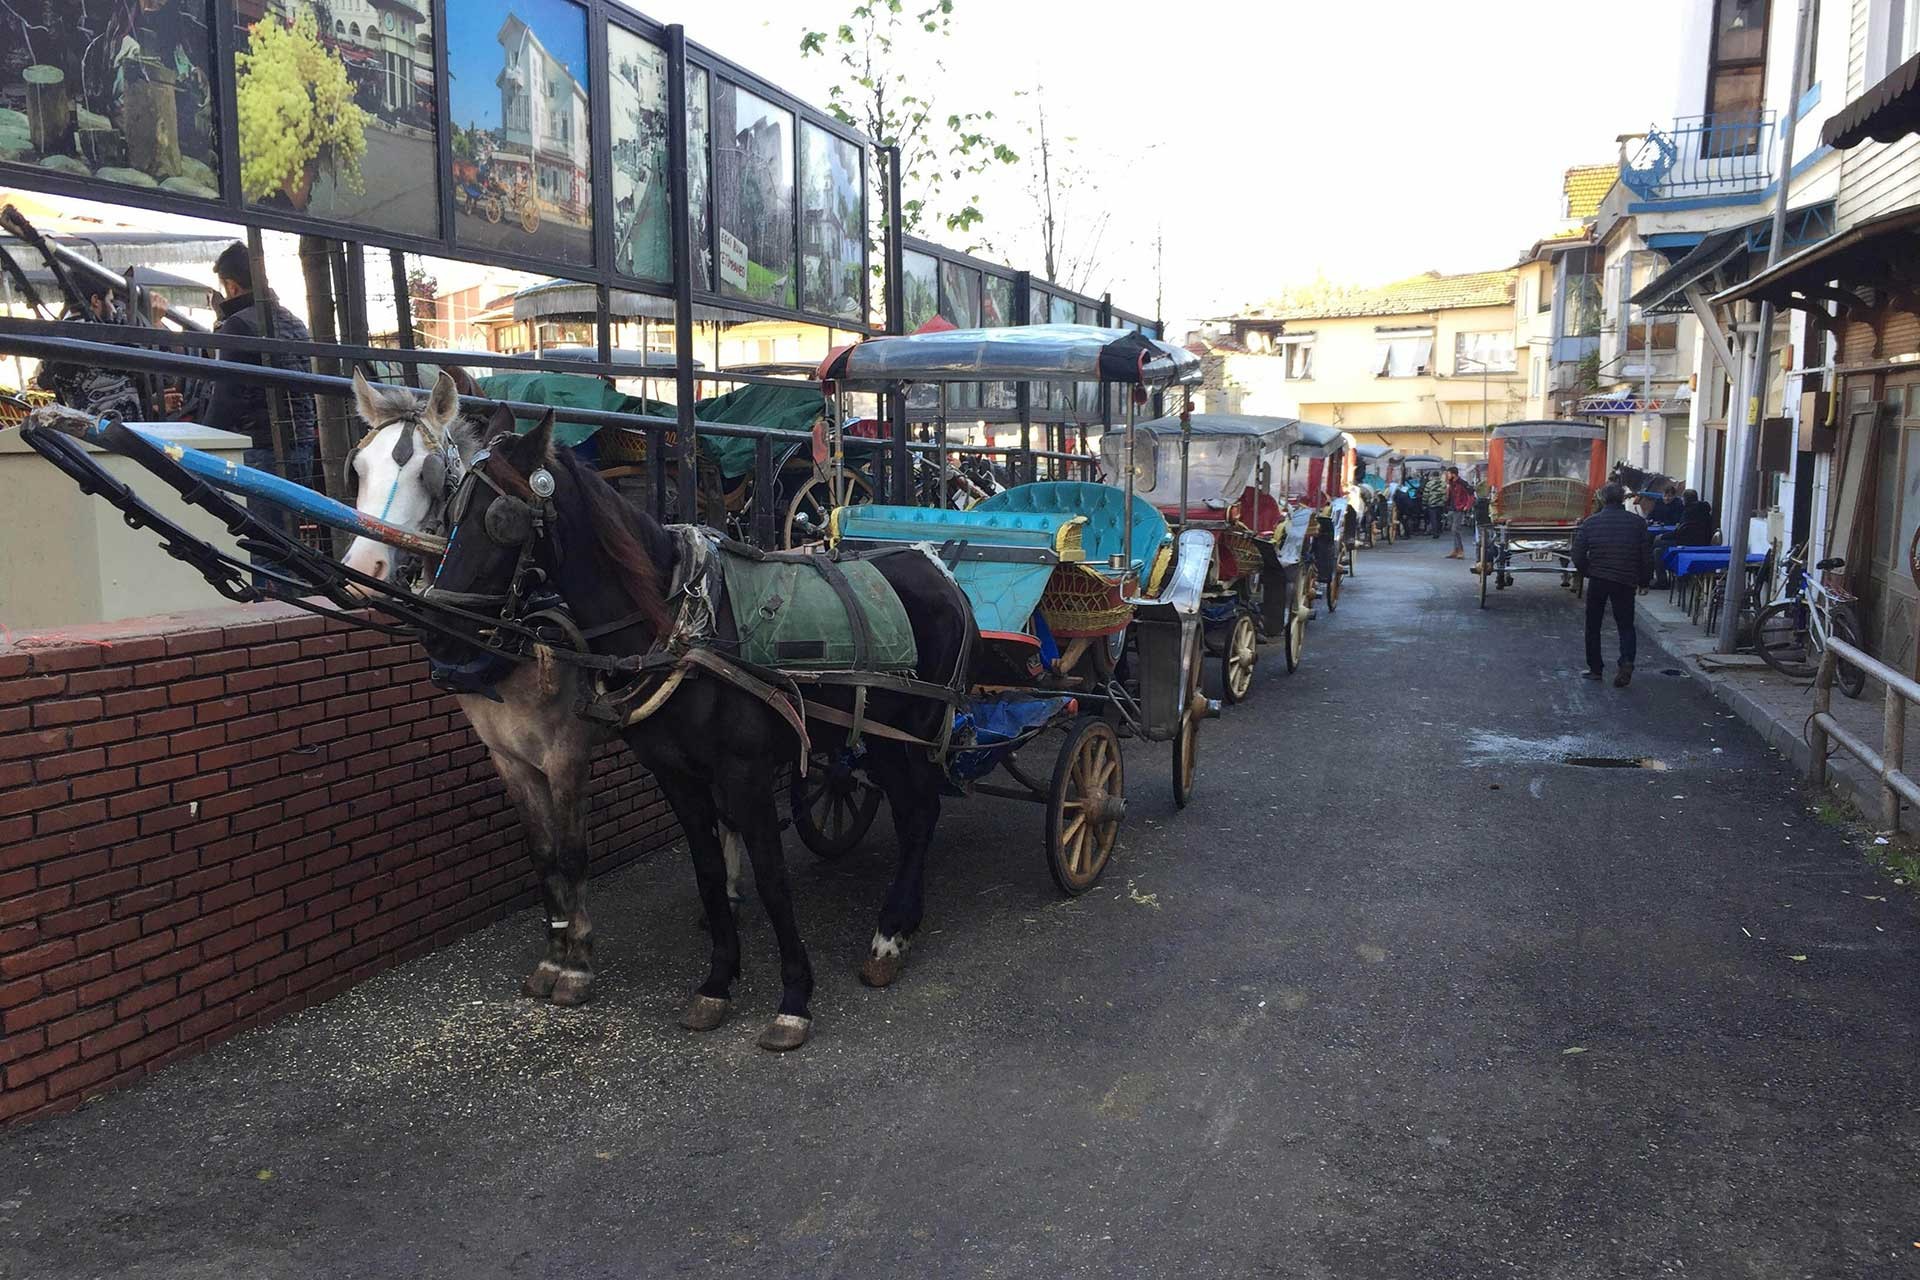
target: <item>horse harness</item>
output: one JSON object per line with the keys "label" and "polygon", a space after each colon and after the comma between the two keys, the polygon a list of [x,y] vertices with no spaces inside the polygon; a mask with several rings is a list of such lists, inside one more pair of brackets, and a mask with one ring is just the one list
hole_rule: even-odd
{"label": "horse harness", "polygon": [[[618,730],[639,725],[660,709],[689,676],[703,675],[731,685],[771,708],[794,732],[799,742],[798,769],[805,774],[810,748],[807,719],[845,728],[850,749],[867,733],[945,754],[952,729],[952,716],[942,716],[942,731],[931,740],[867,718],[868,691],[876,687],[957,707],[971,649],[963,644],[949,685],[866,668],[873,637],[835,556],[792,552],[776,558],[694,526],[668,526],[680,552],[666,602],[673,620],[644,655],[616,657],[591,652],[591,642],[647,620],[642,609],[588,629],[579,627],[564,604],[545,587],[546,573],[535,562],[538,547],[555,525],[554,478],[544,467],[524,478],[486,450],[475,456],[451,501],[447,516],[454,533],[469,516],[478,490],[483,486],[494,493],[482,519],[489,540],[518,556],[504,593],[454,592],[435,587],[434,597],[452,606],[486,613],[497,608],[499,621],[518,635],[545,622],[560,633],[563,643],[546,645],[546,657],[594,673],[575,711]],[[728,601],[719,559],[730,555],[803,564],[818,572],[843,604],[856,652],[850,671],[797,671],[771,667],[722,652],[721,618]],[[807,700],[802,690],[806,686],[851,686],[855,700],[851,714]],[[914,548],[892,548],[862,558],[914,552]]]}
{"label": "horse harness", "polygon": [[[350,501],[357,504],[358,494],[357,458],[385,426],[398,424],[402,428],[390,455],[397,469],[380,513],[382,521],[388,518],[406,467],[418,451],[414,436],[417,429],[429,447],[421,466],[420,481],[432,497],[427,516],[421,523],[421,532],[440,533],[447,531],[434,519],[434,512],[450,509],[449,501],[458,482],[455,451],[450,439],[438,440],[423,426],[411,420],[396,420],[371,427],[347,454],[343,463],[344,490]],[[418,578],[423,558],[414,552],[395,556],[395,577]]]}

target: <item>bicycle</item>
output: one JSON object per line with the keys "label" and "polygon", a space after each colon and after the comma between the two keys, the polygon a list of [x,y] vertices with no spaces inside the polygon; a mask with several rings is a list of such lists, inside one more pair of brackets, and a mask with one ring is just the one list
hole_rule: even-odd
{"label": "bicycle", "polygon": [[[1769,667],[1792,679],[1814,679],[1832,636],[1854,645],[1860,645],[1860,630],[1855,596],[1825,581],[1828,574],[1845,566],[1845,559],[1836,556],[1817,562],[1814,575],[1805,570],[1805,547],[1790,554],[1786,566],[1787,594],[1762,609],[1754,623],[1755,650]],[[1835,679],[1845,696],[1858,699],[1865,688],[1865,671],[1846,660],[1839,660]]]}

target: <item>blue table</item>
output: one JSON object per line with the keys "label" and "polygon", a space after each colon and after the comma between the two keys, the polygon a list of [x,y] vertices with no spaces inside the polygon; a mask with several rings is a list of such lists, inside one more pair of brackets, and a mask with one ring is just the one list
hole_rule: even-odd
{"label": "blue table", "polygon": [[[1730,568],[1731,550],[1729,546],[1675,546],[1666,549],[1661,557],[1662,564],[1672,575],[1670,599],[1677,593],[1683,605],[1697,624],[1702,600],[1711,601],[1715,593],[1709,590],[1703,593],[1700,589]],[[1746,558],[1748,575],[1765,565],[1768,556],[1761,552],[1749,552]]]}
{"label": "blue table", "polygon": [[1650,535],[1657,538],[1672,533],[1678,526],[1674,524],[1648,523],[1648,530]]}

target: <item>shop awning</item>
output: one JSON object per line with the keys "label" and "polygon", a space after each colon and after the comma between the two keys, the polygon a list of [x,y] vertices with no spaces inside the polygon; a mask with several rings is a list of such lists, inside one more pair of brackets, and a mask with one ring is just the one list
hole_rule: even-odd
{"label": "shop awning", "polygon": [[1870,289],[1881,295],[1898,290],[1920,290],[1920,206],[1871,219],[1795,254],[1744,283],[1725,290],[1711,299],[1715,305],[1750,299],[1773,302],[1777,307],[1820,308],[1833,301],[1849,307],[1861,304],[1853,289]]}
{"label": "shop awning", "polygon": [[1920,55],[1916,55],[1894,70],[1871,89],[1828,121],[1822,129],[1822,142],[1838,150],[1845,150],[1869,141],[1892,142],[1920,130]]}
{"label": "shop awning", "polygon": [[1679,312],[1689,309],[1684,294],[1689,287],[1710,279],[1747,254],[1749,230],[1767,221],[1763,219],[1751,223],[1710,233],[1666,271],[1657,276],[1631,298],[1633,304],[1653,313]]}

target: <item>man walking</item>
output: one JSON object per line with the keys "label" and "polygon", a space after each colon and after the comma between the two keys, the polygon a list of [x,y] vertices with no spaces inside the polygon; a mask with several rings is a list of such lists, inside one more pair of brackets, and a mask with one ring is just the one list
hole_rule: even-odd
{"label": "man walking", "polygon": [[1652,581],[1653,547],[1645,520],[1625,508],[1626,491],[1619,483],[1609,483],[1600,490],[1601,510],[1584,520],[1576,530],[1572,546],[1572,566],[1587,579],[1585,633],[1587,668],[1585,678],[1597,681],[1604,677],[1600,631],[1605,610],[1611,605],[1619,638],[1619,656],[1614,686],[1621,689],[1630,685],[1637,643],[1634,619],[1634,598],[1638,588]]}
{"label": "man walking", "polygon": [[1453,548],[1447,558],[1464,559],[1464,542],[1463,533],[1470,523],[1475,494],[1473,487],[1462,479],[1456,466],[1448,466],[1445,471],[1447,491],[1446,507],[1452,512]]}

